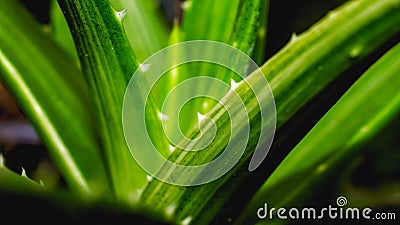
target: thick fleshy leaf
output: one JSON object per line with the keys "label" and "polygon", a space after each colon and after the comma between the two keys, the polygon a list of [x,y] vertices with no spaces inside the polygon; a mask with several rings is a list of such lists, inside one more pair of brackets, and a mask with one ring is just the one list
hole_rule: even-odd
{"label": "thick fleshy leaf", "polygon": [[[233,1],[202,1],[192,0],[184,3],[183,35],[185,40],[203,40],[218,41],[229,44],[249,55],[252,54],[257,38],[255,34],[259,29],[261,12],[265,7],[269,1],[264,0],[250,1],[241,1],[237,0]],[[191,65],[186,71],[179,72],[179,74],[184,74],[181,79],[196,76],[209,76],[214,77],[229,84],[235,75],[233,72],[217,65],[205,63]],[[182,111],[182,121],[184,133],[197,124],[197,120],[192,119],[197,117],[197,113],[206,114],[217,103],[213,100],[208,98],[201,98],[189,103],[186,111]],[[194,88],[200,90],[209,90],[210,96],[222,94],[220,90],[214,86],[200,82]],[[212,49],[208,50],[204,48],[204,51],[212,51]]]}
{"label": "thick fleshy leaf", "polygon": [[40,185],[36,183],[32,180],[26,177],[27,176],[22,176],[18,174],[13,172],[3,165],[3,157],[0,153],[0,193],[5,190],[9,190],[24,189],[24,188],[29,189],[29,188],[36,189],[41,189]]}
{"label": "thick fleshy leaf", "polygon": [[206,0],[190,0],[183,3],[184,16],[183,21],[183,31],[185,40],[207,40],[218,41],[226,43],[230,41],[231,36],[234,29],[236,18],[240,3],[240,0],[222,0],[218,1]]}
{"label": "thick fleshy leaf", "polygon": [[28,14],[18,3],[12,0],[5,0],[0,2],[0,27],[1,33],[0,37],[1,79],[6,85],[36,129],[71,189],[87,192],[95,192],[108,189],[107,178],[97,138],[96,124],[92,112],[92,104],[82,75],[76,66],[66,54],[47,36],[43,33],[33,17]]}
{"label": "thick fleshy leaf", "polygon": [[[265,201],[271,207],[302,207],[307,198],[311,196],[315,185],[329,178],[334,170],[344,164],[358,152],[362,150],[365,143],[389,122],[400,114],[400,93],[397,89],[400,85],[400,64],[397,63],[400,56],[400,43],[388,52],[371,67],[342,97],[282,162],[258,191],[249,205],[239,224],[255,223],[257,209],[264,206]],[[259,224],[269,224],[271,215],[270,215]],[[280,224],[286,221],[276,219],[276,215],[272,215],[276,224]]]}
{"label": "thick fleshy leaf", "polygon": [[79,63],[79,61],[75,46],[73,40],[72,35],[69,29],[68,25],[58,4],[56,0],[52,0],[50,3],[50,28],[54,38],[53,39],[69,54],[72,59],[78,63]]}
{"label": "thick fleshy leaf", "polygon": [[164,47],[166,47],[168,39],[168,25],[161,12],[159,7],[154,0],[109,0],[116,11],[121,11],[126,10],[126,14],[123,22],[123,26],[129,41],[136,56],[139,62],[143,62],[148,57]]}
{"label": "thick fleshy leaf", "polygon": [[255,32],[257,33],[255,46],[253,50],[252,57],[255,62],[259,65],[262,65],[265,61],[266,43],[267,39],[268,27],[269,7],[270,3],[269,4],[269,0],[265,0],[264,5],[263,3],[263,8],[261,9],[259,21],[260,24],[257,31]]}
{"label": "thick fleshy leaf", "polygon": [[[265,32],[265,27],[261,29],[261,19],[266,19],[261,17],[262,14],[266,17],[269,0],[258,0],[256,1],[243,1],[238,10],[237,17],[234,27],[229,38],[229,44],[245,53],[250,56],[253,54],[256,43],[259,38],[257,35],[261,32]],[[219,69],[214,67],[209,68],[206,72],[206,74],[210,74],[214,76],[218,79],[223,81],[229,84],[232,80],[236,80],[238,83],[237,77],[232,71]],[[206,104],[202,103],[201,106],[200,112],[206,113],[216,104],[209,100],[205,100]],[[219,90],[215,87],[211,86],[207,88],[209,89],[210,96],[213,96],[216,91]],[[256,46],[260,48],[262,46]],[[200,86],[199,88],[205,88]],[[264,40],[260,40],[261,42]],[[261,11],[266,10],[263,12]]]}
{"label": "thick fleshy leaf", "polygon": [[118,224],[128,224],[137,223],[149,225],[168,224],[172,224],[165,219],[142,209],[104,200],[98,200],[88,199],[87,196],[81,196],[66,192],[55,191],[49,190],[29,179],[0,166],[0,210],[2,213],[1,219],[2,223],[23,224],[30,221],[39,221],[43,224]]}
{"label": "thick fleshy leaf", "polygon": [[[139,65],[131,48],[122,26],[122,21],[126,12],[122,11],[118,12],[113,9],[107,0],[86,1],[82,0],[75,1],[71,0],[59,1],[59,3],[65,15],[74,38],[83,71],[86,77],[92,98],[96,106],[96,114],[101,136],[102,145],[106,153],[106,160],[109,167],[113,188],[119,200],[135,202],[138,198],[142,189],[147,182],[146,174],[136,162],[132,156],[126,144],[122,126],[122,112],[123,100],[127,85],[132,75]],[[148,114],[149,122],[156,124],[153,126],[160,127],[158,111],[150,97]],[[161,129],[151,129],[150,136],[158,140],[158,147],[162,147],[167,151],[169,145],[161,143],[165,140]]]}
{"label": "thick fleshy leaf", "polygon": [[[346,69],[369,54],[392,36],[400,31],[399,23],[400,19],[398,0],[363,0],[361,1],[351,1],[331,13],[299,37],[293,38],[290,43],[275,56],[262,66],[262,70],[269,81],[275,98],[277,110],[277,128],[281,127],[308,101],[327,86],[332,80],[336,78]],[[177,221],[181,222],[189,217],[194,224],[207,224],[218,211],[218,209],[241,183],[247,169],[250,158],[258,141],[259,121],[256,115],[259,109],[255,98],[248,97],[248,90],[244,85],[240,85],[236,90],[245,99],[244,104],[250,107],[250,122],[255,128],[250,131],[250,142],[248,142],[247,149],[238,164],[224,176],[213,182],[195,187],[178,187],[155,180],[151,181],[143,193],[142,203],[162,213],[166,212]],[[212,145],[212,151],[203,150],[199,152],[175,151],[169,159],[179,164],[188,165],[198,165],[212,161],[226,147],[226,139],[217,134]],[[223,110],[218,106],[212,109],[211,118],[221,124],[217,127],[229,127],[229,121],[223,113],[213,114]],[[247,80],[257,84],[256,76],[250,75]],[[195,137],[199,133],[194,132],[188,137]],[[329,35],[324,34],[325,30],[329,30]],[[227,100],[231,96],[225,96]]]}

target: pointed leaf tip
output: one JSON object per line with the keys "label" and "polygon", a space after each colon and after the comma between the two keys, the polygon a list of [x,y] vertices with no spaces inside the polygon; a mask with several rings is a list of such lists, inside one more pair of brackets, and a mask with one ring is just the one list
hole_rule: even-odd
{"label": "pointed leaf tip", "polygon": [[239,86],[239,82],[234,81],[236,80],[231,79],[231,83],[230,81],[231,86],[231,90],[234,90],[235,89]]}
{"label": "pointed leaf tip", "polygon": [[177,207],[177,205],[173,203],[170,204],[170,205],[166,207],[166,215],[168,216],[172,216],[174,213]]}
{"label": "pointed leaf tip", "polygon": [[207,117],[199,112],[197,112],[198,121],[199,123]]}
{"label": "pointed leaf tip", "polygon": [[145,72],[149,70],[151,66],[151,64],[141,64],[139,65],[140,71]]}
{"label": "pointed leaf tip", "polygon": [[22,172],[21,176],[23,177],[27,177],[26,171],[22,166]]}
{"label": "pointed leaf tip", "polygon": [[181,225],[189,225],[192,220],[192,217],[190,216],[186,217],[181,223]]}
{"label": "pointed leaf tip", "polygon": [[4,161],[5,163],[5,161],[2,153],[0,153],[0,168],[6,167],[5,166]]}
{"label": "pointed leaf tip", "polygon": [[293,32],[290,39],[290,43],[291,43],[295,42],[298,38],[298,35],[294,32]]}
{"label": "pointed leaf tip", "polygon": [[158,115],[160,120],[162,121],[166,121],[170,119],[170,117],[168,115],[164,114],[161,112],[159,112]]}
{"label": "pointed leaf tip", "polygon": [[190,0],[186,1],[185,1],[180,4],[181,8],[184,10],[188,10],[192,5],[192,1]]}
{"label": "pointed leaf tip", "polygon": [[124,18],[127,12],[127,9],[124,9],[124,10],[117,12],[116,13],[117,17],[122,21]]}
{"label": "pointed leaf tip", "polygon": [[176,148],[174,148],[176,147],[172,145],[168,145],[169,149],[171,153],[174,152]]}

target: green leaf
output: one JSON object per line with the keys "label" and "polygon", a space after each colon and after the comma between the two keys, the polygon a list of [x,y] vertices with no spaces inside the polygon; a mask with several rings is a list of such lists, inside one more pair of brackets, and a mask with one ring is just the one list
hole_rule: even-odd
{"label": "green leaf", "polygon": [[[217,41],[227,43],[231,42],[231,36],[233,32],[237,14],[239,8],[240,2],[239,0],[222,0],[218,1],[206,0],[190,0],[182,3],[182,7],[184,11],[182,26],[182,35],[184,41],[197,40],[204,40]],[[197,125],[197,120],[193,120],[192,118],[196,117],[198,112],[206,114],[215,103],[211,100],[202,98],[188,103],[182,111],[180,119],[181,129],[185,135],[187,134],[193,126]],[[200,75],[214,75],[219,73],[221,69],[214,65],[204,63],[200,64],[196,63],[179,67],[174,71],[176,75],[165,82],[169,88],[170,87],[169,83],[178,83],[186,79]],[[205,89],[204,84],[200,83],[194,88],[199,89]],[[171,112],[171,118],[177,118],[174,113]],[[178,80],[174,82],[173,77],[179,77]],[[178,130],[178,128],[172,130]]]}
{"label": "green leaf", "polygon": [[[188,72],[187,67],[181,66],[177,66],[164,74],[159,81],[160,85],[158,86],[154,86],[152,92],[158,101],[155,107],[157,109],[161,109],[164,100],[168,94],[177,84],[181,82],[187,78]],[[177,21],[174,22],[169,38],[168,44],[171,45],[177,44],[183,41],[183,32]],[[156,143],[163,142],[165,146],[160,146],[156,149],[161,149],[160,153],[162,153],[166,158],[170,153],[170,144],[166,137],[161,138],[163,139],[157,138],[159,139],[152,138]],[[169,107],[166,109],[164,109],[164,113],[170,118],[179,118],[179,111],[174,108],[176,107]],[[164,126],[169,128],[171,131],[178,132],[179,130],[175,125],[172,119],[162,121]],[[181,54],[186,54],[178,51],[174,51],[172,55],[167,57],[174,62],[174,59]],[[161,121],[157,119],[158,124],[149,125],[148,127],[157,127],[161,130],[163,130],[163,127],[161,127]],[[174,99],[175,102],[171,102],[170,105],[176,103],[177,99]],[[185,121],[186,128],[189,126]],[[163,149],[166,145],[168,149]]]}
{"label": "green leaf", "polygon": [[[296,104],[304,104],[307,100],[301,93],[308,92],[315,93],[324,89],[325,85],[334,79],[341,72],[372,52],[391,37],[399,32],[399,27],[395,25],[400,20],[399,7],[399,0],[371,1],[361,0],[363,1],[351,1],[340,7],[336,10],[329,12],[327,16],[301,35],[294,35],[288,45],[286,46],[261,67],[261,69],[269,80],[271,80],[270,85],[274,92],[275,100],[277,104],[278,124],[282,121],[287,121],[296,111]],[[317,82],[315,86],[312,86],[313,82]]]}
{"label": "green leaf", "polygon": [[[124,224],[137,223],[149,225],[168,224],[172,224],[159,215],[155,215],[144,209],[103,199],[98,199],[94,200],[83,196],[75,195],[69,192],[49,190],[27,178],[10,171],[6,168],[0,166],[0,210],[2,213],[1,221],[5,222],[11,221],[15,224],[25,224],[27,220],[32,221],[39,221],[43,224],[60,224],[60,218],[62,218],[62,224]],[[19,212],[17,217],[15,212]]]}
{"label": "green leaf", "polygon": [[183,3],[184,14],[183,23],[184,40],[209,40],[218,41],[226,43],[229,43],[233,31],[240,2],[239,0],[221,0],[217,1],[207,0],[190,0]]}
{"label": "green leaf", "polygon": [[68,25],[58,4],[56,0],[52,0],[50,3],[50,22],[51,32],[53,35],[55,41],[69,54],[72,59],[78,63],[79,63],[79,61],[75,46],[73,40],[72,35],[69,29]]}
{"label": "green leaf", "polygon": [[[258,0],[256,1],[245,1],[242,3],[238,13],[234,28],[230,36],[229,44],[251,56],[255,47],[258,36],[257,36],[260,30],[261,19],[260,14],[267,14],[267,11],[263,12],[261,11],[265,9],[265,5],[268,5],[269,0]],[[207,74],[215,74],[216,78],[230,84],[231,80],[235,77],[233,72],[229,70],[225,70],[217,69],[211,70],[211,69],[207,71]],[[208,104],[202,104],[202,108],[199,112],[205,113],[209,111],[215,104],[209,100],[206,100]],[[219,90],[212,86],[208,88],[211,96],[217,91]]]}
{"label": "green leaf", "polygon": [[[115,10],[122,12],[122,11],[126,10],[126,14],[123,21],[123,26],[129,41],[137,58],[141,62],[151,55],[162,48],[166,47],[168,38],[167,37],[167,25],[162,16],[157,4],[152,0],[110,0],[111,3]],[[52,31],[56,40],[73,58],[78,60],[76,51],[72,36],[67,23],[58,5],[56,0],[51,2],[50,20]]]}
{"label": "green leaf", "polygon": [[26,177],[13,172],[3,165],[3,157],[0,153],[0,192],[6,190],[13,190],[27,188],[37,189],[41,189],[40,185],[36,183],[32,180]]}
{"label": "green leaf", "polygon": [[111,3],[117,11],[127,10],[126,15],[123,22],[123,26],[129,41],[139,62],[143,62],[148,57],[167,45],[168,36],[167,25],[160,11],[159,7],[154,0],[110,0]]}
{"label": "green leaf", "polygon": [[[269,80],[275,98],[277,110],[277,128],[281,127],[308,101],[342,73],[346,69],[373,51],[392,36],[400,31],[400,9],[398,0],[362,0],[360,1],[351,1],[331,13],[299,37],[295,38],[282,50],[262,67],[263,72]],[[236,167],[224,176],[213,182],[204,185],[192,187],[178,187],[154,180],[145,188],[141,201],[161,213],[167,213],[180,223],[189,217],[194,224],[206,224],[218,213],[218,209],[241,183],[246,175],[247,165],[254,150],[260,128],[258,113],[260,109],[255,98],[251,94],[243,82],[235,91],[241,96],[249,112],[251,129],[248,147]],[[178,164],[189,165],[198,165],[212,161],[226,146],[226,137],[216,134],[211,150],[207,148],[198,153],[176,150],[168,159]],[[209,114],[223,132],[229,128],[229,119],[218,104]],[[255,76],[250,75],[246,81],[254,84],[258,83]],[[226,101],[235,104],[229,95],[225,97]],[[194,138],[199,132],[195,132],[187,137]],[[330,30],[329,35],[323,34],[324,30]],[[231,118],[235,122],[235,115]]]}
{"label": "green leaf", "polygon": [[0,2],[0,29],[6,32],[1,32],[0,39],[0,78],[5,84],[36,129],[71,189],[82,192],[100,192],[108,189],[108,182],[97,140],[96,125],[92,115],[92,103],[89,98],[86,85],[80,72],[67,55],[47,36],[41,32],[40,27],[30,15],[16,2],[12,0],[5,0]]}
{"label": "green leaf", "polygon": [[[66,0],[68,1],[58,1],[66,17],[75,41],[83,71],[86,77],[95,104],[102,145],[106,153],[106,158],[112,180],[113,189],[118,199],[125,201],[135,202],[139,197],[143,187],[147,183],[146,174],[133,158],[125,142],[122,125],[122,109],[123,99],[128,82],[134,72],[138,67],[138,63],[131,49],[127,38],[122,27],[122,21],[125,12],[115,12],[106,0],[85,1]],[[150,97],[149,121],[159,128],[160,124],[158,117],[159,112]],[[164,139],[160,129],[153,129],[149,132],[151,137],[159,138],[160,146]],[[164,149],[168,149],[168,145],[163,145]]]}
{"label": "green leaf", "polygon": [[[389,122],[400,114],[400,93],[398,89],[400,82],[400,65],[397,61],[400,56],[400,44],[396,45],[371,67],[342,97],[282,162],[258,191],[252,200],[239,224],[246,224],[255,222],[257,209],[267,202],[270,207],[304,206],[304,200],[312,194],[315,186],[327,178],[337,168],[346,163],[358,152],[363,150],[362,146],[383,128]],[[265,224],[270,221],[266,219],[259,224]],[[279,224],[285,221],[274,221]]]}
{"label": "green leaf", "polygon": [[[256,40],[256,33],[259,28],[261,11],[264,7],[266,0],[248,1],[198,1],[194,0],[188,2],[188,6],[185,13],[183,29],[186,40],[204,39],[209,40],[218,41],[230,44],[251,56]],[[203,63],[203,64],[192,65],[188,71],[196,71],[197,74],[185,75],[190,76],[201,74],[214,77],[229,84],[234,76],[232,71],[220,67],[216,65]],[[195,102],[188,106],[188,113],[184,114],[184,119],[183,123],[187,128],[182,130],[188,130],[196,125],[196,120],[190,119],[196,116],[198,112],[205,115],[215,105],[215,101],[207,98],[203,98]],[[211,97],[221,91],[213,85],[207,86],[203,83],[199,83],[196,88],[201,90],[208,89]],[[206,18],[202,15],[208,15]]]}
{"label": "green leaf", "polygon": [[252,57],[255,62],[259,65],[260,65],[265,62],[266,41],[267,41],[268,20],[269,12],[269,4],[270,6],[269,0],[265,0],[263,6],[263,8],[261,9],[259,21],[260,25],[259,25],[257,30],[256,31],[257,34],[255,46],[253,50]]}
{"label": "green leaf", "polygon": [[261,12],[265,7],[266,2],[270,2],[267,0],[259,0],[255,1],[244,1],[238,14],[238,18],[236,22],[234,31],[231,37],[231,44],[235,47],[244,52],[248,55],[252,55],[253,50],[257,39],[257,35],[255,35],[259,29],[260,25],[260,18]]}

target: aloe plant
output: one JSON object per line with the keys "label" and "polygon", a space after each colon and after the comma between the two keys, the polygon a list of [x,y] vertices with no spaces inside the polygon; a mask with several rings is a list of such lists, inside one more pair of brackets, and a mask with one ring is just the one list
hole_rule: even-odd
{"label": "aloe plant", "polygon": [[[316,98],[331,95],[330,84],[343,82],[344,87],[349,84],[345,76],[356,69],[365,67],[366,60],[388,49],[387,44],[394,45],[400,32],[400,0],[368,0],[348,1],[332,11],[301,34],[293,34],[289,43],[266,61],[265,49],[268,38],[274,35],[268,29],[269,6],[274,4],[267,0],[243,1],[229,1],[189,0],[181,3],[182,16],[168,26],[156,1],[132,0],[61,0],[50,2],[50,32],[43,30],[41,26],[27,10],[14,0],[2,0],[0,4],[0,77],[38,133],[66,184],[66,190],[45,188],[26,177],[18,176],[2,165],[4,156],[0,155],[0,184],[16,188],[0,188],[1,195],[24,196],[29,202],[39,198],[48,206],[54,206],[55,201],[61,201],[61,211],[73,205],[81,209],[98,210],[93,200],[111,211],[120,220],[126,215],[135,222],[145,220],[145,224],[219,224],[224,223],[251,224],[269,222],[257,220],[257,208],[266,201],[278,207],[306,205],[313,190],[326,181],[326,175],[338,170],[363,152],[362,143],[367,143],[400,113],[399,96],[396,88],[399,84],[398,45],[373,64],[321,119],[269,176],[263,176],[260,167],[270,148],[272,152],[280,151],[280,144],[271,144],[272,140],[288,140],[284,128],[297,129],[292,122],[301,116],[318,116]],[[234,166],[222,176],[208,182],[202,182],[187,186],[163,182],[179,179],[192,181],[201,180],[205,172],[187,174],[165,164],[157,168],[157,174],[148,174],[134,156],[135,151],[149,151],[138,139],[133,150],[127,139],[126,128],[123,122],[124,98],[131,93],[126,90],[135,77],[140,81],[132,92],[141,96],[151,81],[150,77],[137,78],[140,74],[152,69],[146,59],[164,47],[194,40],[218,41],[251,57],[261,68],[253,71],[246,67],[244,72],[249,75],[242,79],[234,71],[208,63],[195,63],[174,67],[166,73],[144,101],[146,130],[154,146],[167,161],[183,166],[194,167],[216,160],[235,141],[231,158],[236,157],[246,131],[248,135],[243,153]],[[207,96],[221,96],[220,102],[204,97],[188,103],[179,111],[178,104],[179,96],[172,97],[169,107],[163,112],[163,101],[180,83],[199,76],[220,80],[230,87],[230,91],[198,81],[185,95],[200,90],[207,90]],[[266,179],[265,183],[252,189],[258,191],[245,199],[246,204],[242,204],[234,194],[239,190],[246,190],[248,180]],[[164,127],[187,136],[178,143],[172,143]],[[187,53],[179,49],[167,57],[168,63],[177,61]],[[223,53],[222,49],[201,49],[204,54],[218,55]],[[209,138],[204,134],[212,133],[217,128],[210,145],[204,146]],[[240,65],[239,58],[232,57],[232,65]],[[246,111],[246,116],[236,111],[241,105]],[[274,219],[273,223],[284,223],[288,221]],[[335,145],[327,140],[337,138]],[[187,151],[187,149],[203,149],[200,151]],[[75,199],[71,204],[65,199]],[[332,90],[340,95],[340,90]],[[304,107],[309,107],[304,115]]]}

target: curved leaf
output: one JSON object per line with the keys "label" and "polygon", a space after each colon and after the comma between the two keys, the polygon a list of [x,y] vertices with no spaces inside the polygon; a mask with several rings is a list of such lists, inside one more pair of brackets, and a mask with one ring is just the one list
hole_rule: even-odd
{"label": "curved leaf", "polygon": [[[340,165],[347,162],[347,160],[363,149],[362,146],[396,116],[400,114],[400,93],[397,89],[400,85],[400,64],[397,63],[400,56],[400,43],[388,52],[371,67],[342,97],[280,164],[255,195],[250,203],[239,224],[255,223],[257,208],[262,207],[266,201],[272,207],[304,206],[303,201],[313,193],[313,186],[326,178]],[[269,214],[267,219],[260,221],[260,224],[269,224]],[[284,221],[275,220],[276,223],[283,223]]]}
{"label": "curved leaf", "polygon": [[0,2],[0,30],[2,30],[0,37],[0,65],[1,79],[12,93],[16,100],[35,127],[42,140],[46,145],[68,184],[72,189],[87,192],[95,192],[108,189],[108,182],[97,140],[96,125],[92,115],[92,103],[89,98],[86,85],[80,72],[68,56],[64,54],[51,39],[41,32],[39,26],[34,19],[13,0],[5,0]]}
{"label": "curved leaf", "polygon": [[[281,127],[292,116],[308,101],[354,63],[363,58],[373,51],[392,36],[400,31],[400,9],[397,5],[399,0],[362,0],[360,1],[351,1],[331,13],[299,37],[294,39],[273,58],[266,63],[261,69],[269,80],[275,99],[277,110],[277,128]],[[255,128],[250,130],[250,139],[256,140],[248,143],[248,148],[235,168],[216,181],[204,185],[193,187],[178,187],[154,180],[149,184],[143,193],[142,203],[162,213],[167,212],[167,207],[171,205],[176,206],[170,214],[177,221],[182,221],[190,216],[194,224],[206,224],[217,212],[218,207],[222,205],[231,194],[243,181],[250,157],[254,150],[260,125],[256,115],[259,109],[255,98],[249,97],[248,89],[243,84],[236,89],[243,98],[246,106],[252,107],[248,114],[252,116],[250,122]],[[200,152],[192,153],[177,150],[171,155],[170,160],[182,165],[203,164],[213,160],[226,147],[226,138],[217,134],[212,145],[212,151],[204,150]],[[229,127],[229,119],[222,113],[211,114],[214,121],[221,121],[219,127]],[[247,80],[256,84],[255,76],[250,75]],[[218,106],[213,108],[212,112],[224,111]],[[328,36],[321,33],[325,29],[330,31]],[[192,133],[189,137],[196,137],[196,133]],[[224,97],[229,100],[229,95]]]}

